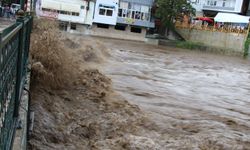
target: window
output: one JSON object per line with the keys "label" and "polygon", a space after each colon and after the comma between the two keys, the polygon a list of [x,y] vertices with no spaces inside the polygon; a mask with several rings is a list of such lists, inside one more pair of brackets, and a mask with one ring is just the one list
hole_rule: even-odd
{"label": "window", "polygon": [[123,12],[122,14],[123,10],[124,9],[119,9],[118,12],[118,16],[121,17],[123,16]]}
{"label": "window", "polygon": [[123,12],[122,17],[124,18],[128,15],[128,11],[125,9],[123,9]]}
{"label": "window", "polygon": [[119,11],[118,16],[121,17],[125,18],[126,17],[128,12],[129,4],[128,2],[120,2],[119,9],[120,7]]}
{"label": "window", "polygon": [[128,10],[127,12],[127,16],[125,17],[130,18],[131,18],[131,10]]}
{"label": "window", "polygon": [[113,10],[107,10],[106,16],[112,16],[113,14]]}
{"label": "window", "polygon": [[115,28],[116,30],[125,31],[126,30],[126,26],[122,25],[116,25]]}
{"label": "window", "polygon": [[149,6],[141,6],[141,12],[148,13],[149,13],[150,9]]}
{"label": "window", "polygon": [[142,11],[141,15],[141,19],[144,20],[145,20],[144,13]]}
{"label": "window", "polygon": [[69,15],[70,13],[71,12],[65,11],[60,11],[60,14]]}
{"label": "window", "polygon": [[72,23],[71,24],[70,29],[72,30],[76,30],[76,24]]}
{"label": "window", "polygon": [[118,16],[123,18],[127,18],[139,20],[149,21],[150,19],[150,7],[145,5],[146,6],[142,5],[138,5],[131,3],[127,4],[129,5],[124,6],[124,3],[123,6],[121,2],[120,7],[118,11]]}
{"label": "window", "polygon": [[225,7],[226,5],[226,0],[223,0],[223,2],[222,6]]}
{"label": "window", "polygon": [[109,16],[113,16],[113,9],[112,9],[108,7],[103,7],[99,8],[99,15]]}
{"label": "window", "polygon": [[120,2],[120,8],[123,9],[128,9],[128,4],[129,6],[128,2]]}
{"label": "window", "polygon": [[118,11],[118,15],[119,17],[123,17],[124,18],[128,16],[128,10],[126,9],[119,9]]}
{"label": "window", "polygon": [[131,32],[136,33],[141,33],[142,31],[142,29],[137,27],[131,27]]}
{"label": "window", "polygon": [[212,6],[217,6],[217,1],[211,0],[212,1],[207,1],[207,5]]}
{"label": "window", "polygon": [[132,17],[131,18],[135,19],[135,11],[132,11]]}
{"label": "window", "polygon": [[225,7],[225,3],[224,1],[222,6]]}
{"label": "window", "polygon": [[136,11],[135,15],[135,19],[140,20],[141,18],[141,12]]}
{"label": "window", "polygon": [[60,22],[59,25],[59,29],[65,31],[67,31],[67,24],[63,22]]}
{"label": "window", "polygon": [[72,16],[79,16],[79,13],[75,12],[72,12]]}
{"label": "window", "polygon": [[99,11],[99,15],[105,15],[105,11],[107,10],[100,8]]}
{"label": "window", "polygon": [[43,8],[42,7],[42,11],[46,11],[51,12],[52,10],[51,9]]}

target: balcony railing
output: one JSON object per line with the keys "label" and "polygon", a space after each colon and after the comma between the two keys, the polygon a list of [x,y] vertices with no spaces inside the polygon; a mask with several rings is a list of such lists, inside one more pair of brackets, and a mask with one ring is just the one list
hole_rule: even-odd
{"label": "balcony railing", "polygon": [[18,115],[19,109],[20,100],[24,86],[26,75],[28,62],[29,50],[30,36],[32,24],[32,17],[29,16],[27,17],[18,18],[16,23],[0,32],[0,150],[10,150],[12,146],[13,138],[15,132]]}
{"label": "balcony railing", "polygon": [[216,6],[212,6],[204,5],[203,8],[203,10],[220,10],[229,11],[233,11],[236,9],[234,7],[230,7]]}
{"label": "balcony railing", "polygon": [[176,22],[175,25],[176,28],[182,29],[199,30],[214,32],[220,32],[229,33],[246,34],[248,33],[248,29],[244,28],[233,27],[229,26],[228,27],[224,26],[225,27],[220,27],[204,25],[187,24],[187,23]]}
{"label": "balcony railing", "polygon": [[153,22],[142,20],[128,18],[124,18],[118,17],[117,19],[117,23],[124,24],[133,25],[142,27],[153,28],[155,27],[155,23]]}
{"label": "balcony railing", "polygon": [[138,4],[145,5],[152,6],[154,2],[154,0],[120,0],[123,2],[129,2]]}

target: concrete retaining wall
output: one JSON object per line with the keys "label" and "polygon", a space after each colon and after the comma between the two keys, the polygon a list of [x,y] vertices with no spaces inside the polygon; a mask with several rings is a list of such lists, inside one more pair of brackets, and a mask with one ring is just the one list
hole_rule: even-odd
{"label": "concrete retaining wall", "polygon": [[126,30],[124,31],[117,30],[113,27],[115,26],[110,26],[110,28],[108,29],[99,28],[95,25],[93,25],[91,31],[91,33],[90,34],[94,36],[100,36],[114,38],[119,39],[130,40],[141,41],[145,41],[146,31],[147,30],[143,28],[142,31],[142,33],[136,33],[130,32],[130,26],[126,27]]}
{"label": "concrete retaining wall", "polygon": [[117,39],[131,40],[136,41],[141,41],[145,42],[146,30],[145,28],[142,28],[142,32],[140,33],[135,33],[130,31],[131,29],[131,27],[129,26],[127,26],[125,31],[117,30],[113,27],[115,26],[109,26],[109,28],[108,29],[104,28],[98,28],[96,24],[92,24],[94,25],[88,27],[88,26],[78,24],[76,27],[78,29],[74,30],[70,30],[69,32],[74,33],[88,35],[101,37],[105,37]]}
{"label": "concrete retaining wall", "polygon": [[188,41],[194,42],[198,42],[203,44],[207,46],[214,47],[240,53],[244,53],[244,45],[246,37],[246,35],[244,34],[231,33],[217,32],[206,31],[202,30],[188,29],[177,29],[177,32],[181,35]]}

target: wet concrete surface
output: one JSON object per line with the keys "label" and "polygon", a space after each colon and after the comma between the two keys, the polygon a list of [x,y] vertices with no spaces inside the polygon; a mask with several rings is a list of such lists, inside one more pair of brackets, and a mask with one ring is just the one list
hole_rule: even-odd
{"label": "wet concrete surface", "polygon": [[206,145],[199,144],[209,141],[207,145],[219,145],[219,149],[245,149],[250,148],[250,61],[235,57],[224,56],[195,51],[183,50],[171,48],[146,45],[142,43],[115,40],[101,39],[105,45],[111,49],[111,57],[103,69],[104,72],[112,79],[114,88],[131,103],[138,105],[151,119],[155,121],[161,132],[160,140],[166,149],[188,148],[193,149],[206,147]]}
{"label": "wet concrete surface", "polygon": [[5,29],[12,25],[14,22],[13,20],[8,19],[4,18],[0,18],[0,32],[1,32]]}

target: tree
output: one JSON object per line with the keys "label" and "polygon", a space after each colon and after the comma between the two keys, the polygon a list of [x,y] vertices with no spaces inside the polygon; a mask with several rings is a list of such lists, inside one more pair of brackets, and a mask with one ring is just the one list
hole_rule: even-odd
{"label": "tree", "polygon": [[195,10],[187,0],[157,0],[156,2],[157,8],[156,13],[156,17],[160,19],[163,26],[166,27],[167,27],[167,35],[169,35],[169,30],[174,27],[173,21],[180,16],[185,14],[190,16],[195,14]]}

